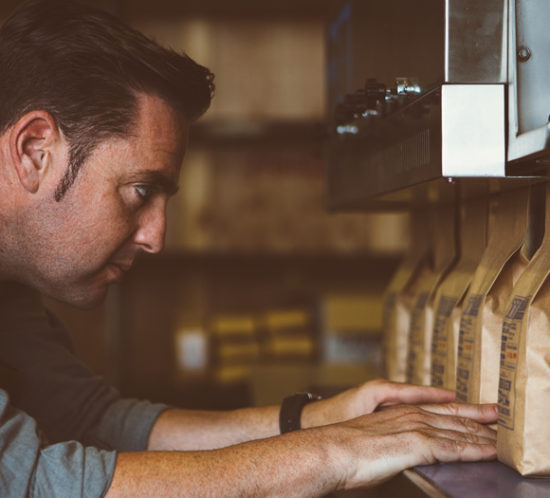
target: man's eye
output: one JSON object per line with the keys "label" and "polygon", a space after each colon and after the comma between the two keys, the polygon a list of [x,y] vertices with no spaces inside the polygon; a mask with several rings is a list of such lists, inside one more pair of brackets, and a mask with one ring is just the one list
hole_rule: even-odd
{"label": "man's eye", "polygon": [[145,199],[146,199],[151,195],[153,188],[149,185],[145,185],[141,184],[139,185],[135,185],[134,187],[136,191],[140,198]]}

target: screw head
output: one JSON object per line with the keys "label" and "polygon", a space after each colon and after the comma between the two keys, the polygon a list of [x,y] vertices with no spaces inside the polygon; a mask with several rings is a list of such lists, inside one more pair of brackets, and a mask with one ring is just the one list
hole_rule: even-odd
{"label": "screw head", "polygon": [[530,49],[526,46],[519,46],[517,50],[517,56],[519,61],[522,62],[526,62],[530,59],[532,54]]}

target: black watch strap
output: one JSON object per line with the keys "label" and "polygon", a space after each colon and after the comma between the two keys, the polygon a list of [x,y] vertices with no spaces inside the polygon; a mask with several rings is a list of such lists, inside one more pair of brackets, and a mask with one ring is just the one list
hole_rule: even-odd
{"label": "black watch strap", "polygon": [[310,402],[320,400],[322,397],[307,393],[299,393],[286,397],[282,402],[280,410],[279,419],[280,433],[282,434],[301,429],[301,425],[300,420],[303,407]]}

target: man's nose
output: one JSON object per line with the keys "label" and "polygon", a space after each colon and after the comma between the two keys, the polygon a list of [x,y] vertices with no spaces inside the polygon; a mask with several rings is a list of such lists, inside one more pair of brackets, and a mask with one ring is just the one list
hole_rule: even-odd
{"label": "man's nose", "polygon": [[145,252],[154,253],[158,253],[163,249],[166,229],[166,218],[165,203],[159,202],[155,202],[140,214],[139,225],[134,236],[134,243],[141,247]]}

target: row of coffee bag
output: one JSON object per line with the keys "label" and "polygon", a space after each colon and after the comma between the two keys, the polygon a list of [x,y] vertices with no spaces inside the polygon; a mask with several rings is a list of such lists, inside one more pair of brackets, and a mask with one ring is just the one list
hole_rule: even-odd
{"label": "row of coffee bag", "polygon": [[[513,287],[512,295],[505,308],[500,347],[500,366],[498,386],[498,402],[499,412],[497,446],[499,460],[513,467],[523,475],[536,476],[550,476],[550,425],[548,421],[548,410],[550,406],[550,203],[550,184],[546,184],[545,193],[546,198],[544,236],[538,249]],[[539,244],[531,242],[531,250]]]}
{"label": "row of coffee bag", "polygon": [[546,196],[546,236],[536,254],[530,258],[539,243],[534,236],[533,220],[545,220],[544,211],[534,205],[528,188],[501,193],[490,198],[461,201],[457,211],[458,240],[456,260],[452,246],[455,238],[447,226],[453,226],[451,208],[438,208],[436,214],[415,214],[416,219],[424,219],[431,236],[422,235],[430,243],[415,247],[394,278],[385,299],[386,355],[387,375],[393,380],[457,389],[457,400],[471,402],[499,403],[498,457],[526,475],[550,475],[549,453],[544,453],[546,437],[540,439],[540,426],[544,424],[544,395],[550,392],[550,282],[545,285],[550,269],[550,189],[542,186],[542,197]]}
{"label": "row of coffee bag", "polygon": [[[529,206],[529,189],[518,189],[490,198],[480,198],[461,201],[457,208],[454,204],[439,206],[434,210],[413,213],[413,238],[412,249],[395,275],[386,293],[384,302],[385,372],[391,380],[456,389],[458,398],[463,401],[482,402],[496,402],[495,374],[498,370],[498,355],[502,323],[506,304],[515,283],[527,264],[528,258],[524,249],[527,231]],[[479,372],[491,370],[489,381]]]}
{"label": "row of coffee bag", "polygon": [[500,341],[503,320],[507,304],[514,286],[527,264],[526,246],[528,221],[529,189],[521,189],[505,193],[493,200],[490,208],[488,228],[488,243],[475,272],[465,300],[460,322],[456,375],[456,391],[458,401],[480,403],[493,403],[497,402]]}

